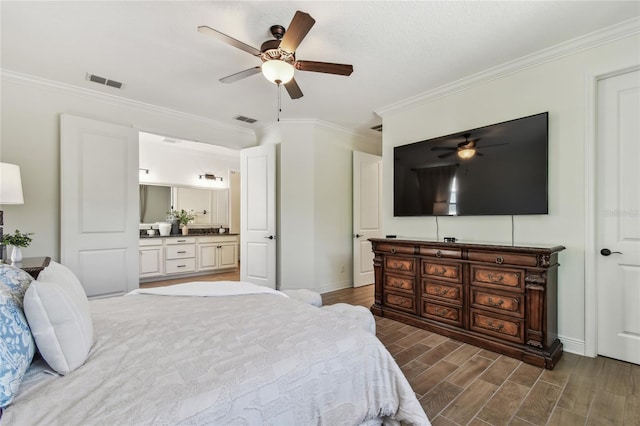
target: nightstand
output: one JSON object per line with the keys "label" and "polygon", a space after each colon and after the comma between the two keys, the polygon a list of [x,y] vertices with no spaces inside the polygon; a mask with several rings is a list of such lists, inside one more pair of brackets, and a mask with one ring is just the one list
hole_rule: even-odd
{"label": "nightstand", "polygon": [[50,257],[27,257],[23,258],[21,262],[17,262],[14,266],[15,266],[25,271],[31,275],[35,279],[37,278],[39,273],[46,267],[48,266],[51,260]]}

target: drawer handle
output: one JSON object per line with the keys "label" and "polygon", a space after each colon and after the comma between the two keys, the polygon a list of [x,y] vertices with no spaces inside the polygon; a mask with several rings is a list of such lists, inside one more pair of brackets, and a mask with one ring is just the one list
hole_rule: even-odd
{"label": "drawer handle", "polygon": [[186,267],[186,265],[177,265],[177,268],[181,268]]}
{"label": "drawer handle", "polygon": [[502,304],[503,306],[504,300],[500,298],[498,302],[494,302],[492,298],[490,296],[487,301],[488,305],[491,306],[496,307],[500,307]]}
{"label": "drawer handle", "polygon": [[438,288],[440,287],[435,287],[434,290],[436,295],[443,296],[448,294],[450,290],[449,288],[444,289]]}
{"label": "drawer handle", "polygon": [[487,326],[491,329],[495,331],[500,331],[504,328],[504,324],[502,323],[497,324],[499,325],[494,324],[492,321],[488,321],[487,324]]}
{"label": "drawer handle", "polygon": [[442,256],[442,253],[439,249],[437,252],[436,250],[435,256],[439,258],[443,257]]}
{"label": "drawer handle", "polygon": [[497,256],[495,260],[496,263],[498,264],[502,264],[504,261],[503,257],[499,256]]}
{"label": "drawer handle", "polygon": [[187,252],[185,251],[179,251],[176,253],[181,254],[183,254]]}
{"label": "drawer handle", "polygon": [[501,282],[504,280],[504,276],[502,275],[495,275],[491,273],[489,273],[488,276],[489,280],[490,280],[493,282]]}
{"label": "drawer handle", "polygon": [[393,254],[396,254],[397,251],[396,248],[391,248],[390,252]]}
{"label": "drawer handle", "polygon": [[188,240],[183,240],[185,239],[181,240],[177,240],[177,242],[185,242]]}

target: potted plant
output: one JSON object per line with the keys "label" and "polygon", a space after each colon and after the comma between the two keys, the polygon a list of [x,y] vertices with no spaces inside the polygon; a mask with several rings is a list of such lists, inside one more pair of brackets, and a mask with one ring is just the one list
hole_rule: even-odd
{"label": "potted plant", "polygon": [[22,233],[17,229],[14,234],[7,234],[3,236],[2,240],[2,244],[6,245],[13,246],[11,257],[11,262],[20,262],[22,259],[22,254],[21,249],[29,246],[32,241],[31,237],[34,233]]}
{"label": "potted plant", "polygon": [[179,210],[174,210],[170,212],[179,222],[181,226],[183,235],[188,235],[188,228],[187,226],[189,222],[195,219],[195,215],[194,214],[183,209]]}

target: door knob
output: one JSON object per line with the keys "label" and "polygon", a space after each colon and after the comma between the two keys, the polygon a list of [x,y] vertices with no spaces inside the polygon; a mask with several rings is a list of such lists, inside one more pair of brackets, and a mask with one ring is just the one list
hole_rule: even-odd
{"label": "door knob", "polygon": [[355,233],[355,238],[359,238],[363,236],[364,235],[356,234]]}
{"label": "door knob", "polygon": [[272,235],[271,235],[267,237],[264,237],[264,238],[272,240],[276,239],[276,237]]}
{"label": "door knob", "polygon": [[621,252],[617,251],[613,251],[613,252],[607,248],[604,248],[600,250],[600,254],[604,256],[608,256],[612,254],[622,254]]}

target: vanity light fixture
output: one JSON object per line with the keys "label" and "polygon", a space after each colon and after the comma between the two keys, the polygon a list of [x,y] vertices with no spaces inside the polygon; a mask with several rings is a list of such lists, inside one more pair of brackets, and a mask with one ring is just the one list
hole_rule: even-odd
{"label": "vanity light fixture", "polygon": [[221,177],[215,176],[214,174],[210,174],[206,173],[202,175],[199,175],[199,179],[214,180],[218,180],[223,181],[223,178]]}

